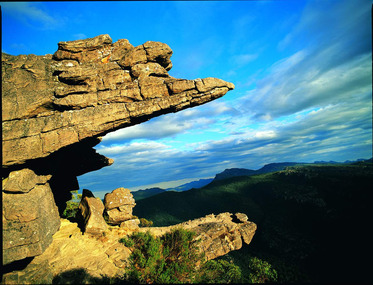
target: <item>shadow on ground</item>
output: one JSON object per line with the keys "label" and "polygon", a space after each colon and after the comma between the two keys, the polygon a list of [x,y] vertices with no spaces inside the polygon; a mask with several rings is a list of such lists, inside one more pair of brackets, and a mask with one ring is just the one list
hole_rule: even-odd
{"label": "shadow on ground", "polygon": [[109,284],[118,283],[106,276],[99,277],[95,277],[89,274],[85,269],[81,268],[82,269],[76,269],[65,271],[57,275],[53,278],[52,284]]}

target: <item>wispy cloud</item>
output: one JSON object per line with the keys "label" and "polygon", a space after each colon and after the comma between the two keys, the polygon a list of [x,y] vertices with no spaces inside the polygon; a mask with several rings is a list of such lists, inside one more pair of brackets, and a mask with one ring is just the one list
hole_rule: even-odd
{"label": "wispy cloud", "polygon": [[[96,184],[94,190],[106,189],[110,184],[111,188],[122,187],[136,188],[145,184],[150,185],[162,182],[198,177],[210,177],[227,168],[236,167],[242,167],[256,169],[269,162],[298,161],[311,162],[317,160],[330,160],[330,156],[339,161],[360,158],[368,158],[366,154],[371,154],[371,136],[372,122],[371,107],[358,99],[347,103],[343,103],[305,111],[294,115],[291,121],[287,123],[283,123],[275,121],[269,122],[258,130],[253,129],[249,126],[240,133],[218,140],[212,140],[195,143],[191,149],[185,151],[174,147],[166,142],[161,143],[152,141],[136,142],[115,146],[98,148],[99,152],[114,158],[115,162],[112,166],[100,170],[100,180]],[[93,172],[86,175],[79,180],[84,183],[98,175]]]}
{"label": "wispy cloud", "polygon": [[[269,162],[296,161],[335,160],[340,161],[372,157],[372,124],[370,14],[370,5],[365,1],[329,1],[323,6],[324,1],[310,1],[302,15],[292,20],[293,28],[283,35],[281,42],[277,45],[283,58],[276,57],[259,72],[247,71],[245,67],[227,70],[233,78],[242,78],[244,73],[254,84],[251,90],[236,89],[223,98],[205,105],[156,118],[146,123],[119,131],[105,137],[102,144],[98,146],[98,151],[113,158],[115,162],[112,166],[102,169],[99,174],[90,173],[81,178],[82,182],[101,177],[95,186],[97,190],[120,187],[135,187],[195,177],[211,177],[227,168],[240,167],[256,169]],[[241,50],[242,43],[238,37],[236,42],[222,46],[231,51],[226,58],[257,65],[261,57],[269,53],[249,48]],[[255,22],[252,17],[243,18],[237,25],[246,26]],[[205,67],[209,59],[207,54],[201,54],[200,59]],[[332,13],[324,12],[330,8]]]}
{"label": "wispy cloud", "polygon": [[4,12],[9,14],[21,21],[36,28],[45,29],[55,29],[61,25],[61,20],[52,15],[44,9],[40,3],[20,2],[6,2],[1,4]]}
{"label": "wispy cloud", "polygon": [[185,110],[175,114],[173,113],[161,116],[144,123],[126,128],[107,134],[103,139],[103,144],[108,145],[120,141],[129,141],[137,139],[141,139],[156,140],[169,137],[173,137],[177,135],[185,133],[191,130],[201,129],[205,129],[216,123],[217,116],[229,116],[240,113],[236,109],[223,102],[214,101],[207,105]]}
{"label": "wispy cloud", "polygon": [[239,55],[233,56],[233,59],[236,65],[241,66],[245,65],[257,59],[259,55],[260,54],[241,54]]}

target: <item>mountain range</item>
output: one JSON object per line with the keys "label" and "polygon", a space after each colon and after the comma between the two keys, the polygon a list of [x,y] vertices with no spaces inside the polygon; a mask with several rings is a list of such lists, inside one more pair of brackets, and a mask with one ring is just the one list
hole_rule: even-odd
{"label": "mountain range", "polygon": [[[244,176],[248,176],[267,173],[283,170],[287,167],[298,165],[323,164],[338,164],[338,162],[332,161],[316,161],[313,163],[291,162],[274,163],[270,163],[265,165],[258,170],[254,170],[242,168],[234,168],[226,169],[220,173],[216,174],[215,178],[201,179],[194,181],[175,187],[165,189],[157,187],[150,188],[137,190],[132,192],[134,199],[137,201],[165,192],[170,191],[180,192],[201,188],[207,185],[213,181],[221,180],[232,177]],[[342,163],[353,163],[353,161],[346,161]],[[355,162],[364,161],[364,159],[359,159]]]}

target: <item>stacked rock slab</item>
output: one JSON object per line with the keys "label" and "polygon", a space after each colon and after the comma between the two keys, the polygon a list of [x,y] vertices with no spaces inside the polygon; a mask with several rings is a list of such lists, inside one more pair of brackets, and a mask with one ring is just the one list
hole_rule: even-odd
{"label": "stacked rock slab", "polygon": [[[188,80],[172,78],[168,73],[172,66],[170,58],[172,54],[170,47],[163,43],[149,41],[135,48],[126,40],[119,40],[113,43],[109,35],[100,35],[95,38],[59,43],[57,52],[53,55],[38,56],[34,55],[26,55],[14,56],[2,53],[2,148],[3,208],[3,248],[4,264],[39,254],[50,244],[52,235],[56,232],[60,225],[56,205],[60,213],[64,210],[64,203],[71,198],[70,191],[79,189],[77,176],[112,164],[113,160],[96,153],[93,147],[99,143],[102,136],[109,132],[146,121],[153,117],[206,103],[222,96],[235,87],[233,84],[214,78]],[[13,181],[11,185],[22,185],[24,180],[17,171],[32,171],[36,176],[28,192],[21,186],[14,191],[4,184],[4,180]],[[23,218],[25,210],[28,218]]]}
{"label": "stacked rock slab", "polygon": [[[118,188],[109,193],[105,194],[104,201],[105,208],[105,212],[108,218],[108,223],[113,225],[117,225],[121,224],[126,221],[132,220],[133,218],[132,212],[134,207],[136,204],[132,194],[129,189],[122,188]],[[128,222],[123,224],[124,227],[126,224],[130,225],[132,223]]]}

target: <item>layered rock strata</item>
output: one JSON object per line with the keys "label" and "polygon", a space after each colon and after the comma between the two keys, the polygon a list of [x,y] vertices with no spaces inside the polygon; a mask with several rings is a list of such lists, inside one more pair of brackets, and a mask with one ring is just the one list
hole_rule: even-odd
{"label": "layered rock strata", "polygon": [[[30,55],[14,56],[2,53],[2,83],[3,197],[3,248],[4,264],[42,253],[51,242],[51,237],[59,227],[60,223],[56,209],[61,213],[65,206],[65,202],[71,198],[70,191],[79,189],[77,176],[112,164],[113,160],[96,153],[93,147],[99,143],[101,136],[118,129],[140,123],[159,115],[180,110],[202,104],[220,97],[233,88],[233,84],[214,78],[189,80],[172,78],[168,73],[172,65],[170,58],[173,52],[167,44],[150,41],[136,47],[132,46],[127,40],[119,40],[113,43],[109,35],[101,35],[90,39],[59,43],[55,54],[42,56]],[[33,172],[36,176],[24,185],[26,180],[19,174],[19,170],[29,174]]]}

